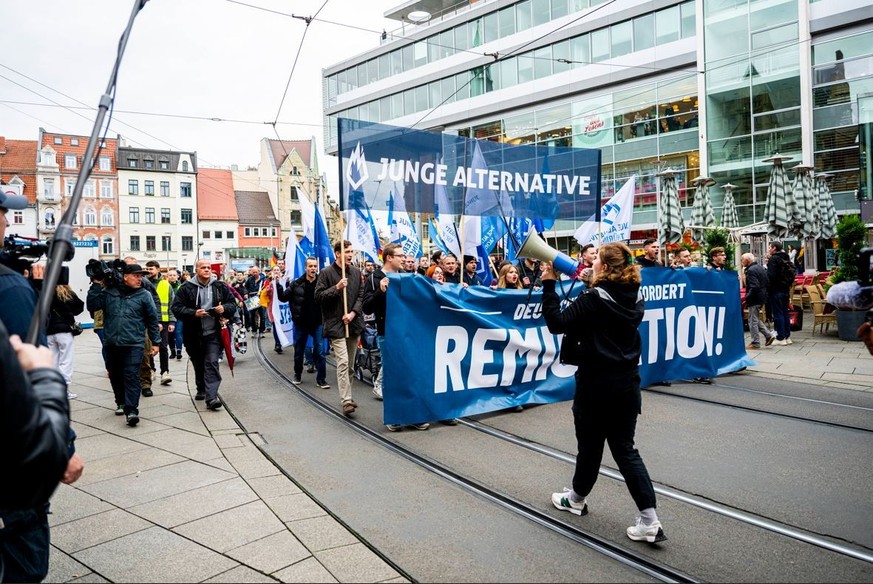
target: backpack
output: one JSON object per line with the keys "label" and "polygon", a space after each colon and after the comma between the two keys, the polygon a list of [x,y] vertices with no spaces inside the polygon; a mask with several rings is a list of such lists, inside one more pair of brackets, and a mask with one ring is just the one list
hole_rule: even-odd
{"label": "backpack", "polygon": [[783,290],[789,288],[794,283],[796,271],[791,262],[780,256],[775,256],[771,259],[776,261],[773,286],[776,289]]}

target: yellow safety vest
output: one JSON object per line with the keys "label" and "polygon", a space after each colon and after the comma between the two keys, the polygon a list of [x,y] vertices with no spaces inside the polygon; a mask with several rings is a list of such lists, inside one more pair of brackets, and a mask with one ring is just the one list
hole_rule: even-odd
{"label": "yellow safety vest", "polygon": [[161,322],[170,322],[170,307],[172,294],[173,294],[171,286],[169,282],[165,280],[162,280],[157,283],[156,288],[157,294],[160,301],[160,318]]}

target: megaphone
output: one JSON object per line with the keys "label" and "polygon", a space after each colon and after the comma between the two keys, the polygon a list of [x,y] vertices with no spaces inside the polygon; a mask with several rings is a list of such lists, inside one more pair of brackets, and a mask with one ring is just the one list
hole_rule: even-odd
{"label": "megaphone", "polygon": [[534,231],[530,231],[523,244],[517,254],[520,257],[527,257],[541,260],[551,262],[554,269],[566,275],[572,279],[575,279],[583,269],[584,264],[555,249],[550,246]]}

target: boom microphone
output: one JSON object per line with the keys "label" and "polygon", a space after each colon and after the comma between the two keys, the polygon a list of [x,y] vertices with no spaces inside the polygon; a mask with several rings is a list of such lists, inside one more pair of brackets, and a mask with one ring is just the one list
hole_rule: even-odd
{"label": "boom microphone", "polygon": [[873,286],[862,286],[856,281],[849,281],[836,284],[829,289],[827,295],[827,302],[835,306],[839,309],[848,310],[864,311],[873,308]]}

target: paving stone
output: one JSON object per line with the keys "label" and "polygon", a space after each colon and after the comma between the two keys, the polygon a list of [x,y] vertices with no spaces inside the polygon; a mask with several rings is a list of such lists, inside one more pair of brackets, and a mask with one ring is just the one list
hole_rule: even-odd
{"label": "paving stone", "polygon": [[264,454],[258,449],[253,446],[247,446],[244,448],[237,448],[231,449],[224,453],[225,457],[233,464],[246,461],[258,461],[265,460]]}
{"label": "paving stone", "polygon": [[155,448],[147,446],[130,454],[125,453],[103,458],[92,460],[85,455],[86,464],[84,472],[76,485],[80,487],[86,485],[127,475],[134,474],[147,470],[183,461],[183,457]]}
{"label": "paving stone", "polygon": [[254,478],[248,479],[248,483],[258,494],[263,499],[271,498],[286,495],[300,493],[301,491],[299,487],[285,475],[279,475]]}
{"label": "paving stone", "polygon": [[176,428],[168,428],[160,432],[156,432],[137,439],[143,442],[194,460],[207,460],[215,458],[222,454],[211,437],[189,432]]}
{"label": "paving stone", "polygon": [[262,501],[257,500],[251,503],[230,509],[177,527],[173,530],[182,535],[220,552],[225,552],[286,529],[285,527]]}
{"label": "paving stone", "polygon": [[136,441],[130,439],[107,433],[102,433],[76,440],[76,448],[85,461],[96,461],[102,458],[113,457],[119,454],[130,454],[148,447]]}
{"label": "paving stone", "polygon": [[272,463],[263,457],[261,460],[246,460],[231,463],[241,477],[250,479],[278,475],[282,472]]}
{"label": "paving stone", "polygon": [[[110,581],[97,574],[92,572],[92,573],[81,577],[70,580],[67,582],[74,583],[106,583]],[[53,580],[45,580],[50,583]]]}
{"label": "paving stone", "polygon": [[200,410],[202,419],[205,426],[211,431],[230,429],[239,429],[239,427],[232,417],[223,409],[216,411]]}
{"label": "paving stone", "polygon": [[257,500],[257,496],[243,480],[237,477],[133,507],[128,511],[166,528],[171,528]]}
{"label": "paving stone", "polygon": [[315,556],[339,582],[377,582],[401,576],[394,569],[367,547],[359,542],[353,545],[316,552]]}
{"label": "paving stone", "polygon": [[326,515],[319,517],[310,518],[285,523],[292,532],[310,551],[315,552],[337,547],[350,545],[358,542],[357,537],[330,515]]}
{"label": "paving stone", "polygon": [[218,434],[220,435],[213,434],[212,436],[219,448],[224,449],[245,447],[245,445],[236,434]]}
{"label": "paving stone", "polygon": [[234,475],[194,461],[187,460],[178,463],[144,471],[135,475],[130,475],[89,485],[83,485],[82,489],[121,508],[129,508],[146,502],[153,501],[233,478]]}
{"label": "paving stone", "polygon": [[71,554],[83,549],[145,529],[150,528],[152,524],[120,509],[114,509],[63,524],[52,528],[51,533],[52,544],[65,552]]}
{"label": "paving stone", "polygon": [[200,417],[196,412],[190,411],[181,411],[172,407],[173,412],[168,414],[163,414],[159,416],[150,415],[157,421],[168,426],[203,435],[208,437],[209,433],[204,426]]}
{"label": "paving stone", "polygon": [[61,484],[55,492],[51,500],[51,512],[48,516],[49,525],[53,528],[58,525],[110,510],[114,508],[111,504],[87,493],[73,486]]}
{"label": "paving stone", "polygon": [[[325,567],[314,558],[309,558],[272,574],[276,578],[285,583],[333,583],[338,581]],[[354,581],[361,581],[357,579]]]}
{"label": "paving stone", "polygon": [[265,498],[264,502],[274,511],[281,521],[286,522],[326,515],[326,511],[317,504],[307,495],[303,493],[286,495],[270,498]]}
{"label": "paving stone", "polygon": [[285,529],[277,533],[226,552],[227,555],[242,563],[262,572],[272,573],[313,555],[296,537]]}
{"label": "paving stone", "polygon": [[276,582],[276,579],[245,566],[240,566],[204,581],[207,583],[253,583]]}
{"label": "paving stone", "polygon": [[82,439],[91,436],[99,435],[105,432],[97,428],[91,427],[91,426],[73,421],[71,421],[71,426],[77,435],[77,439]]}
{"label": "paving stone", "polygon": [[47,576],[44,582],[67,582],[87,575],[92,574],[92,570],[57,548],[52,545],[49,555],[49,567]]}
{"label": "paving stone", "polygon": [[152,527],[76,553],[74,558],[88,565],[96,572],[115,582],[199,582],[236,567],[236,562],[160,527]]}

